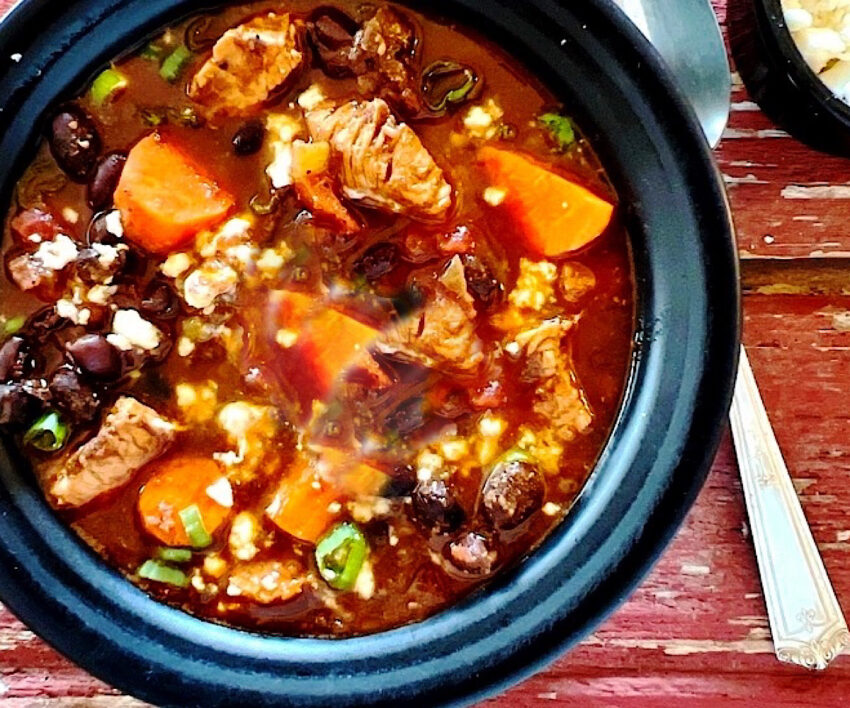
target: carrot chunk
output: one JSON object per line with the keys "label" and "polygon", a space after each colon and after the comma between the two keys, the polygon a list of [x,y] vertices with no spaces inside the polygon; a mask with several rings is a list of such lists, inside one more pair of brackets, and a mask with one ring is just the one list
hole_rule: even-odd
{"label": "carrot chunk", "polygon": [[158,134],[151,134],[141,140],[130,150],[114,196],[115,205],[120,210],[126,238],[152,253],[166,253],[186,245],[199,231],[210,228],[221,222],[234,207],[234,199],[188,157]]}
{"label": "carrot chunk", "polygon": [[359,353],[365,351],[369,344],[379,335],[377,330],[336,310],[328,308],[310,296],[291,291],[276,291],[272,297],[279,329],[274,335],[283,350],[283,364],[293,371],[297,371],[299,388],[307,398],[322,399],[331,391],[335,382],[354,364]]}
{"label": "carrot chunk", "polygon": [[338,501],[338,491],[335,486],[319,478],[306,460],[299,460],[291,472],[283,478],[272,501],[266,509],[266,513],[270,520],[282,530],[298,539],[315,544],[332,524],[337,514],[330,509],[332,503]]}
{"label": "carrot chunk", "polygon": [[207,490],[215,484],[230,489],[219,463],[209,458],[197,457],[178,457],[165,460],[157,464],[156,470],[141,490],[138,501],[138,509],[143,527],[150,534],[169,546],[188,546],[193,545],[179,513],[196,505],[204,530],[212,536],[230,514],[231,508],[216,501]]}
{"label": "carrot chunk", "polygon": [[610,222],[615,207],[582,186],[571,181],[521,154],[488,146],[479,149],[478,156],[494,186],[505,191],[504,201],[500,205],[519,228],[525,238],[527,247],[543,256],[556,257],[581,249],[601,235]]}

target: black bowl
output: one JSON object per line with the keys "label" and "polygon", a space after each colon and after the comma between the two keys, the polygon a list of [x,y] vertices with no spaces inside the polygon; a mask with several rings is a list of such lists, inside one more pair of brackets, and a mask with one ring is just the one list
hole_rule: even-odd
{"label": "black bowl", "polygon": [[737,69],[750,95],[773,121],[795,137],[816,149],[841,156],[850,156],[850,107],[834,94],[808,65],[799,51],[786,25],[780,0],[730,0],[728,10],[729,43]]}
{"label": "black bowl", "polygon": [[[636,279],[635,352],[627,392],[615,426],[595,470],[568,518],[529,558],[469,599],[421,623],[361,638],[334,640],[276,638],[213,625],[156,602],[108,567],[50,511],[23,461],[0,450],[0,597],[33,630],[80,665],[119,688],[153,702],[172,705],[377,705],[466,703],[492,693],[532,673],[581,638],[631,592],[672,536],[701,486],[719,440],[730,400],[739,344],[739,294],[734,236],[722,184],[698,123],[648,44],[608,0],[561,4],[547,0],[437,0],[426,7],[480,30],[511,50],[562,98],[596,147],[620,196],[632,241]],[[8,205],[13,184],[32,153],[47,110],[82,85],[109,59],[138,45],[146,35],[186,13],[200,9],[196,0],[24,0],[0,27],[0,94],[5,102],[0,113],[0,209]]]}

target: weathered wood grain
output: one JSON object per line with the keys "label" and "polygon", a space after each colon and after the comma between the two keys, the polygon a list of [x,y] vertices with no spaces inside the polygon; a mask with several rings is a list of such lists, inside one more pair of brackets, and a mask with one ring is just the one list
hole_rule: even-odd
{"label": "weathered wood grain", "polygon": [[[727,183],[739,233],[739,245],[744,262],[745,336],[754,369],[805,510],[840,599],[850,608],[850,410],[848,402],[850,359],[850,229],[844,226],[850,211],[850,161],[818,155],[775,128],[736,83],[730,124],[717,155]],[[731,444],[726,437],[707,484],[677,539],[632,598],[577,648],[548,669],[486,705],[516,708],[555,704],[664,708],[683,698],[689,706],[827,706],[844,704],[850,694],[850,658],[842,657],[822,676],[778,664],[773,655]],[[0,703],[5,706],[121,708],[144,705],[118,693],[61,658],[5,611],[0,611]],[[726,0],[712,0],[720,18],[725,19]],[[15,1],[0,0],[0,12]]]}

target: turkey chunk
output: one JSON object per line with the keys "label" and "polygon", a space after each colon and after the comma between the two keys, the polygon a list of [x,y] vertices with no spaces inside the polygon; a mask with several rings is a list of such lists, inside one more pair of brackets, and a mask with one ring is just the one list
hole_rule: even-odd
{"label": "turkey chunk", "polygon": [[591,410],[575,375],[569,355],[563,348],[562,341],[565,335],[575,324],[575,318],[553,318],[517,336],[515,342],[525,348],[526,359],[522,375],[523,380],[535,383],[533,410],[542,419],[548,422],[558,441],[567,443],[589,428],[593,419]]}
{"label": "turkey chunk", "polygon": [[336,107],[323,107],[310,111],[306,115],[309,130],[314,141],[329,141],[333,155],[340,163],[340,178],[344,195],[350,199],[378,209],[422,219],[445,218],[452,204],[452,190],[443,173],[411,127],[397,121],[384,99],[368,101],[352,101]]}
{"label": "turkey chunk", "polygon": [[482,343],[475,332],[476,312],[473,299],[468,291],[464,274],[464,267],[459,256],[455,256],[435,285],[433,292],[421,310],[387,329],[378,344],[380,350],[389,354],[400,354],[431,368],[437,367],[463,374],[477,371],[484,359]]}
{"label": "turkey chunk", "polygon": [[104,493],[124,485],[136,471],[163,452],[174,440],[176,428],[174,424],[161,416],[153,409],[130,397],[121,397],[107,415],[99,431],[94,437],[68,456],[51,464],[44,472],[49,485],[49,494],[57,507],[75,507],[83,505]]}
{"label": "turkey chunk", "polygon": [[291,21],[290,15],[268,12],[225,32],[213,47],[212,55],[196,73],[189,88],[189,97],[205,106],[204,112],[209,119],[249,114],[259,107],[301,67],[304,57],[300,47],[299,24]]}

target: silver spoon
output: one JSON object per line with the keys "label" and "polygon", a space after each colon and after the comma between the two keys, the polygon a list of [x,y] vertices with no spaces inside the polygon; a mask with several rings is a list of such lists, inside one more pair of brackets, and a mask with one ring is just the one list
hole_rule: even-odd
{"label": "silver spoon", "polygon": [[[772,429],[743,345],[730,416],[730,420],[775,651],[779,660],[813,669],[825,669],[850,641],[847,625],[808,525]],[[708,0],[615,0],[658,50],[694,108],[710,146],[718,145],[729,116],[731,87],[728,59],[716,18]]]}

